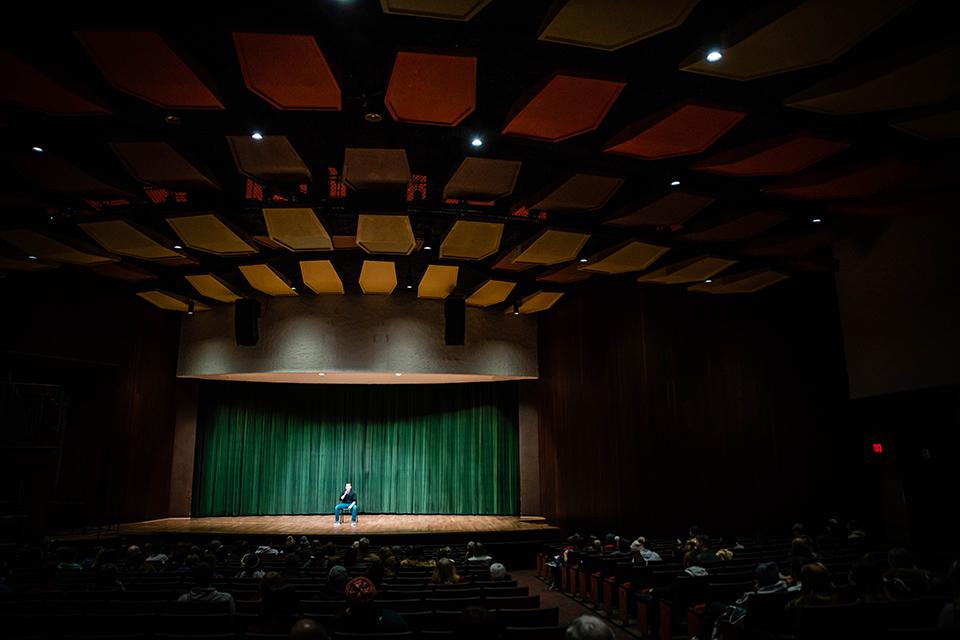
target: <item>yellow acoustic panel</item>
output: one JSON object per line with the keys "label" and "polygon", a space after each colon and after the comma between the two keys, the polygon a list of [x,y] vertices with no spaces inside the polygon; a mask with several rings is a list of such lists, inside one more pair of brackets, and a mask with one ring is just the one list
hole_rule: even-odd
{"label": "yellow acoustic panel", "polygon": [[645,269],[669,250],[669,248],[640,241],[629,241],[594,255],[585,263],[580,266],[581,270],[597,273],[610,274],[617,274],[638,271]]}
{"label": "yellow acoustic panel", "polygon": [[707,256],[702,256],[666,266],[639,277],[638,282],[650,282],[662,284],[682,284],[694,282],[702,282],[712,277],[736,263],[736,260]]}
{"label": "yellow acoustic panel", "polygon": [[231,303],[242,297],[233,291],[227,283],[213,274],[198,274],[196,275],[186,275],[185,278],[198,293],[204,297],[227,303]]}
{"label": "yellow acoustic panel", "polygon": [[517,161],[476,157],[466,157],[444,188],[443,199],[477,200],[490,201],[513,193],[522,162]]}
{"label": "yellow acoustic panel", "polygon": [[688,291],[718,294],[750,293],[758,291],[790,277],[785,274],[762,268],[750,271],[714,279],[709,283],[704,282],[688,287]]}
{"label": "yellow acoustic panel", "polygon": [[290,251],[326,251],[333,250],[333,241],[331,236],[312,208],[264,208],[262,210],[269,237]]}
{"label": "yellow acoustic panel", "polygon": [[642,1],[638,0],[565,0],[539,35],[539,40],[611,51],[630,45],[665,31],[678,27],[687,17],[696,4],[697,0]]}
{"label": "yellow acoustic panel", "polygon": [[159,290],[151,290],[137,293],[138,296],[157,307],[164,310],[183,312],[189,312],[191,301],[193,304],[193,311],[197,312],[210,310],[210,307],[198,301],[193,301],[177,294]]}
{"label": "yellow acoustic panel", "polygon": [[376,189],[404,189],[412,181],[406,151],[402,149],[372,148],[345,148],[343,171],[343,178],[347,184],[355,190]]}
{"label": "yellow acoustic panel", "polygon": [[170,217],[166,219],[168,223],[180,238],[184,245],[197,250],[222,256],[247,255],[257,252],[256,246],[242,237],[215,214],[208,213],[195,215]]}
{"label": "yellow acoustic panel", "polygon": [[470,306],[485,307],[501,303],[508,297],[517,283],[491,279],[485,282],[466,298],[465,303]]}
{"label": "yellow acoustic panel", "polygon": [[902,131],[920,138],[937,140],[946,139],[954,139],[960,137],[960,110],[954,110],[946,112],[898,122],[891,125]]}
{"label": "yellow acoustic panel", "polygon": [[504,223],[481,222],[458,220],[452,226],[441,243],[439,257],[445,259],[474,260],[480,260],[496,253],[499,248],[504,228]]}
{"label": "yellow acoustic panel", "polygon": [[527,270],[536,266],[531,263],[521,263],[515,262],[516,257],[523,251],[523,246],[519,245],[503,253],[496,261],[493,265],[493,269],[518,272]]}
{"label": "yellow acoustic panel", "polygon": [[418,297],[430,299],[445,299],[453,292],[457,285],[459,267],[455,266],[429,265],[420,281],[418,288]]}
{"label": "yellow acoustic panel", "polygon": [[0,239],[20,249],[24,254],[56,262],[81,265],[92,265],[116,261],[117,258],[101,251],[93,246],[66,239],[61,240],[26,228],[0,229]]}
{"label": "yellow acoustic panel", "polygon": [[544,210],[554,212],[567,212],[590,211],[596,210],[604,206],[624,183],[624,178],[579,173],[572,176],[544,198],[529,208],[536,210]]}
{"label": "yellow acoustic panel", "polygon": [[399,255],[408,255],[415,249],[416,243],[409,217],[404,215],[387,215],[359,214],[358,221],[356,239],[358,246],[368,253]]}
{"label": "yellow acoustic panel", "polygon": [[[563,292],[557,292],[539,291],[522,299],[519,305],[519,314],[530,314],[545,311],[551,308],[564,295]],[[505,313],[512,313],[512,309],[507,309]]]}
{"label": "yellow acoustic panel", "polygon": [[362,265],[359,283],[364,294],[391,294],[396,287],[397,283],[395,264],[391,262],[365,260]]}
{"label": "yellow acoustic panel", "polygon": [[294,296],[298,295],[289,282],[285,277],[269,265],[265,264],[256,264],[254,265],[243,265],[238,267],[252,288],[271,296]]}
{"label": "yellow acoustic panel", "polygon": [[543,265],[550,265],[573,260],[579,253],[589,238],[591,234],[553,229],[546,229],[535,237],[532,241],[525,243],[523,250],[516,257],[513,262]]}
{"label": "yellow acoustic panel", "polygon": [[536,277],[537,281],[561,284],[567,284],[582,281],[590,278],[594,274],[579,269],[581,263],[576,262],[563,265],[559,265],[551,268]]}
{"label": "yellow acoustic panel", "polygon": [[469,21],[492,0],[379,0],[383,13],[403,15],[422,18],[429,18],[462,21]]}
{"label": "yellow acoustic panel", "polygon": [[342,281],[331,261],[327,260],[300,261],[301,274],[304,284],[317,294],[344,294],[344,289]]}
{"label": "yellow acoustic panel", "polygon": [[170,248],[171,243],[165,239],[155,238],[153,233],[140,228],[124,220],[110,220],[106,221],[79,223],[79,227],[107,250],[117,254],[149,260],[162,260],[182,258],[184,254]]}

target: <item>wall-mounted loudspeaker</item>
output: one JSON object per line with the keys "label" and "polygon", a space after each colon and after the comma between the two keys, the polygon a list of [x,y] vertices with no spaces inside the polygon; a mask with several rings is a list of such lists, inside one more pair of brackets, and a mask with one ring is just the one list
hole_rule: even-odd
{"label": "wall-mounted loudspeaker", "polygon": [[464,345],[465,341],[465,299],[451,296],[445,299],[445,324],[444,339],[446,345]]}
{"label": "wall-mounted loudspeaker", "polygon": [[239,346],[253,346],[257,344],[259,337],[259,331],[258,324],[260,316],[261,307],[259,301],[252,299],[238,299],[235,303],[235,332],[236,344]]}

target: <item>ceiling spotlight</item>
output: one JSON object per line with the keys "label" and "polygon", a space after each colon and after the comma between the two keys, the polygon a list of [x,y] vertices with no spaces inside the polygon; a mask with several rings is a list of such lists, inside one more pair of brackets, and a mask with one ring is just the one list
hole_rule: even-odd
{"label": "ceiling spotlight", "polygon": [[32,149],[35,152],[40,153],[44,152],[44,149],[41,147],[37,146],[33,146]]}
{"label": "ceiling spotlight", "polygon": [[263,137],[262,133],[258,131],[254,131],[251,135],[251,138],[256,141],[260,141],[264,138]]}
{"label": "ceiling spotlight", "polygon": [[817,224],[822,222],[822,219],[820,218],[813,218],[811,222]]}
{"label": "ceiling spotlight", "polygon": [[674,180],[669,184],[672,186],[678,186],[680,185],[680,181],[678,180]]}
{"label": "ceiling spotlight", "polygon": [[584,257],[582,258],[580,258],[579,261],[580,263],[584,263],[588,262],[588,258]]}
{"label": "ceiling spotlight", "polygon": [[409,283],[407,284],[406,285],[406,289],[412,289],[413,287],[413,285]]}
{"label": "ceiling spotlight", "polygon": [[178,245],[174,245],[173,248],[175,250],[181,250],[183,247],[181,245],[177,244]]}
{"label": "ceiling spotlight", "polygon": [[717,49],[713,49],[707,53],[705,58],[707,62],[711,63],[715,63],[719,61],[723,58],[723,53]]}
{"label": "ceiling spotlight", "polygon": [[399,377],[403,375],[401,372],[396,372],[394,375],[397,377]]}
{"label": "ceiling spotlight", "polygon": [[30,255],[29,254],[28,259],[33,260],[38,260],[38,257],[34,255]]}
{"label": "ceiling spotlight", "polygon": [[430,244],[426,244],[423,246],[423,250],[428,250],[426,251],[432,250],[432,246],[428,245]]}
{"label": "ceiling spotlight", "polygon": [[703,282],[708,283],[706,284],[712,283],[712,279],[707,279]]}
{"label": "ceiling spotlight", "polygon": [[163,117],[163,119],[166,124],[173,125],[180,125],[182,121],[180,117],[175,115],[170,114]]}
{"label": "ceiling spotlight", "polygon": [[188,315],[193,315],[195,306],[194,301],[190,300],[188,303],[188,307],[187,311]]}
{"label": "ceiling spotlight", "polygon": [[380,113],[374,112],[367,112],[364,116],[365,121],[372,123],[379,123],[383,121],[383,117]]}
{"label": "ceiling spotlight", "polygon": [[513,315],[518,316],[520,315],[519,303],[520,302],[516,301],[513,304]]}
{"label": "ceiling spotlight", "polygon": [[297,290],[296,286],[292,286],[290,287],[292,291],[296,291]]}
{"label": "ceiling spotlight", "polygon": [[483,139],[478,136],[474,136],[471,141],[471,145],[474,147],[481,147],[483,144]]}

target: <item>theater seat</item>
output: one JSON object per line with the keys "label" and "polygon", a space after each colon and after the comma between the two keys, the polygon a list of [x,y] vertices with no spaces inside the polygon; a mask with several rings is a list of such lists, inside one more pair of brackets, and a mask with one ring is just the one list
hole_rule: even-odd
{"label": "theater seat", "polygon": [[528,627],[511,627],[509,626],[505,628],[502,636],[503,640],[565,640],[566,627],[562,626]]}

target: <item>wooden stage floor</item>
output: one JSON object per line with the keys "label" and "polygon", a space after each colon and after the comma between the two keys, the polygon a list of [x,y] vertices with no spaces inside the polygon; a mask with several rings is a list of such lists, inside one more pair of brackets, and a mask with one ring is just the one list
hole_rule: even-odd
{"label": "wooden stage floor", "polygon": [[357,527],[351,527],[348,515],[341,526],[335,527],[332,515],[300,515],[170,518],[121,524],[118,533],[125,536],[142,536],[175,534],[228,535],[289,535],[328,536],[386,535],[489,534],[556,535],[560,530],[540,517],[528,516],[415,515],[360,514]]}

